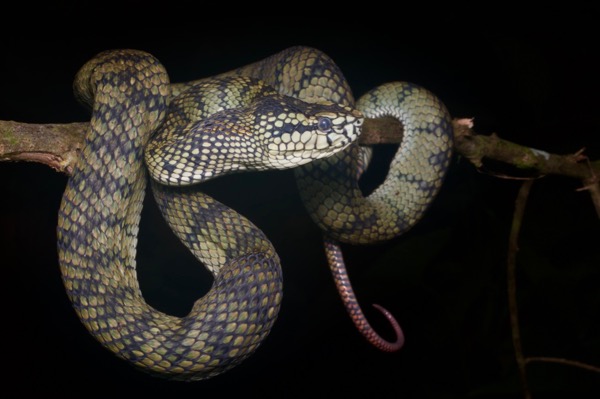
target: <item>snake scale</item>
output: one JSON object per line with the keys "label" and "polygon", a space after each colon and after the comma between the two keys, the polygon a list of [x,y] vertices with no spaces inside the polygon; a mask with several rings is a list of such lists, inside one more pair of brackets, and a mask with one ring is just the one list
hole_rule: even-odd
{"label": "snake scale", "polygon": [[[415,85],[404,83],[385,84],[366,94],[355,104],[350,88],[335,62],[319,50],[295,46],[253,64],[213,77],[183,84],[170,84],[165,69],[155,57],[138,50],[117,50],[100,53],[81,68],[74,81],[76,96],[92,108],[91,122],[80,158],[65,189],[58,220],[58,251],[63,282],[74,309],[89,332],[109,350],[144,371],[174,380],[201,380],[222,373],[248,357],[267,336],[277,316],[282,296],[282,278],[279,258],[266,236],[246,218],[200,191],[196,183],[235,171],[295,168],[299,190],[312,219],[324,230],[326,254],[347,310],[363,335],[382,350],[397,350],[404,340],[395,319],[381,307],[397,332],[396,342],[382,340],[366,322],[350,286],[338,242],[368,244],[396,237],[416,223],[438,191],[451,156],[452,134],[448,112],[436,97]],[[175,317],[155,310],[143,300],[136,276],[136,249],[138,228],[148,172],[156,202],[173,231],[214,276],[214,284],[206,295],[196,301],[187,317]],[[405,126],[405,136],[384,183],[369,196],[364,198],[356,182],[370,161],[369,151],[355,144],[364,116],[370,118],[388,115],[398,118]]]}

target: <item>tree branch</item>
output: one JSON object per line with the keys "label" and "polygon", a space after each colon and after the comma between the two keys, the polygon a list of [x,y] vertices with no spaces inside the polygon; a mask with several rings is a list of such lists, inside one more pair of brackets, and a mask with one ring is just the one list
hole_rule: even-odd
{"label": "tree branch", "polygon": [[79,151],[82,147],[84,135],[89,123],[55,124],[30,124],[11,121],[0,121],[0,161],[26,161],[43,163],[60,172],[70,174],[74,164],[79,155]]}
{"label": "tree branch", "polygon": [[362,128],[361,134],[359,138],[359,144],[362,145],[391,144],[398,144],[402,141],[404,130],[402,124],[397,119],[390,117],[384,117],[375,119],[366,118]]}
{"label": "tree branch", "polygon": [[455,145],[457,152],[466,158],[477,167],[481,167],[484,159],[499,161],[523,170],[534,172],[539,176],[548,175],[560,175],[575,178],[582,181],[583,187],[579,190],[587,190],[590,194],[594,207],[600,219],[600,160],[590,161],[583,153],[583,149],[574,154],[558,155],[514,143],[500,138],[495,133],[489,136],[477,135],[472,128],[472,119],[455,119],[454,123]]}
{"label": "tree branch", "polygon": [[[456,152],[466,158],[477,167],[481,167],[484,159],[499,161],[523,170],[527,170],[542,175],[560,175],[580,179],[583,183],[582,189],[589,191],[593,203],[600,219],[600,160],[590,161],[580,152],[574,154],[558,155],[524,146],[502,139],[493,133],[490,137],[474,133],[472,119],[454,119],[454,124]],[[81,148],[84,134],[88,127],[88,123],[52,124],[30,124],[11,121],[0,121],[0,161],[30,161],[43,163],[61,172],[69,174]],[[386,117],[374,119],[366,119],[359,140],[359,145],[390,144],[397,144],[402,141],[403,131],[402,125],[395,119]]]}
{"label": "tree branch", "polygon": [[553,363],[565,365],[575,367],[593,372],[600,373],[600,367],[589,364],[582,362],[568,359],[551,357],[545,357],[541,356],[539,357],[529,357],[525,358],[526,365],[527,364],[535,362],[549,363]]}

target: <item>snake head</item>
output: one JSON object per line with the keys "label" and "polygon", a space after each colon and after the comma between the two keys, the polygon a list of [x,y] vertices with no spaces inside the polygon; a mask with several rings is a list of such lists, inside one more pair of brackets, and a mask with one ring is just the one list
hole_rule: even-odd
{"label": "snake head", "polygon": [[358,138],[364,118],[361,112],[353,108],[328,102],[316,103],[307,103],[294,98],[277,95],[262,98],[254,108],[255,116],[254,135],[260,139],[262,146],[262,160],[265,168],[271,168],[284,169],[302,165],[314,160],[330,156],[345,148]]}
{"label": "snake head", "polygon": [[180,186],[194,184],[225,174],[249,170],[286,169],[302,165],[314,160],[326,157],[344,149],[358,138],[364,118],[359,110],[330,103],[307,103],[294,98],[272,93],[259,97],[246,106],[220,110],[204,119],[181,126],[175,126],[167,138],[151,141],[145,153],[146,163],[153,179],[163,184]]}

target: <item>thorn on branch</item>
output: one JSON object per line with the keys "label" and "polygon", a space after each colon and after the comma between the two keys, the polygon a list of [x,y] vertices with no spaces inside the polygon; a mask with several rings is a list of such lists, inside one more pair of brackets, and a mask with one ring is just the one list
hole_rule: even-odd
{"label": "thorn on branch", "polygon": [[587,148],[583,147],[575,153],[573,155],[575,162],[579,162],[585,160],[589,160],[588,158],[584,153],[586,149]]}

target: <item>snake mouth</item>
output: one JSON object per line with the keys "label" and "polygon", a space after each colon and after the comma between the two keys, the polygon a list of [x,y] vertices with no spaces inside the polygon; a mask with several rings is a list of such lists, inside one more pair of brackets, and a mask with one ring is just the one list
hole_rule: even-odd
{"label": "snake mouth", "polygon": [[360,128],[362,124],[362,118],[352,123],[326,133],[318,131],[307,131],[301,134],[288,134],[281,137],[268,144],[267,148],[269,155],[277,158],[291,154],[303,158],[309,158],[316,159],[331,155],[333,153],[343,149],[357,139],[360,133]]}
{"label": "snake mouth", "polygon": [[338,147],[343,143],[350,143],[347,137],[343,135],[335,134],[315,134],[316,139],[313,145],[314,146],[313,150],[323,150],[330,149],[328,150],[334,149]]}
{"label": "snake mouth", "polygon": [[268,151],[270,155],[276,158],[287,157],[291,157],[305,159],[308,161],[328,156],[345,148],[357,138],[350,135],[341,135],[336,133],[324,134],[318,133],[312,135],[308,141],[304,142],[294,142],[275,144],[271,143],[268,147]]}

